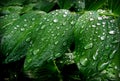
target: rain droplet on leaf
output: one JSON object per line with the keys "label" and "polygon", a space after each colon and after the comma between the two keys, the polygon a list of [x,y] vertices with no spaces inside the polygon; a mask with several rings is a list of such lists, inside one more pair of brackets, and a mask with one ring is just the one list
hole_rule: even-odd
{"label": "rain droplet on leaf", "polygon": [[109,31],[109,34],[115,34],[115,32],[116,31],[113,30]]}
{"label": "rain droplet on leaf", "polygon": [[56,22],[54,23],[58,22],[58,19],[54,19],[53,22]]}
{"label": "rain droplet on leaf", "polygon": [[98,17],[98,20],[102,20],[102,17]]}
{"label": "rain droplet on leaf", "polygon": [[85,49],[89,49],[93,47],[93,43],[91,43],[87,44],[84,48]]}

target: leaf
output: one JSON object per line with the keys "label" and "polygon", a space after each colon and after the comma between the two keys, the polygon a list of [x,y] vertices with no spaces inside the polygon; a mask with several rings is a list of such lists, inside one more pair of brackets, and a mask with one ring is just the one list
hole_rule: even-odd
{"label": "leaf", "polygon": [[89,78],[95,77],[97,75],[107,67],[111,62],[111,61],[114,57],[114,56],[118,50],[119,46],[120,45],[118,45],[120,41],[119,42],[119,38],[120,32],[119,31],[118,24],[115,19],[111,16],[101,15],[97,12],[95,11],[87,11],[89,12],[85,12],[82,16],[81,15],[76,23],[74,31],[75,39],[75,49],[74,53],[75,57],[75,61],[81,73],[89,80]]}
{"label": "leaf", "polygon": [[25,0],[1,0],[0,5],[6,6],[15,5],[22,5]]}
{"label": "leaf", "polygon": [[120,1],[118,0],[108,0],[108,4],[110,11],[111,9],[113,13],[117,15],[120,15],[120,11],[119,13],[120,9],[120,5],[119,7]]}
{"label": "leaf", "polygon": [[84,10],[85,8],[85,0],[75,0],[74,2],[74,6],[72,7],[74,7],[76,12],[80,12]]}
{"label": "leaf", "polygon": [[73,6],[74,2],[74,0],[57,0],[57,4],[59,5],[60,9],[69,9]]}
{"label": "leaf", "polygon": [[[51,61],[60,57],[66,52],[68,48],[71,44],[73,40],[73,34],[74,18],[75,14],[71,14],[68,10],[58,10],[51,12],[47,15],[42,18],[41,22],[42,23],[37,26],[39,28],[36,30],[32,32],[37,32],[35,33],[34,34],[36,38],[34,42],[33,41],[32,46],[27,53],[27,54],[24,65],[24,70],[27,71],[35,71],[33,70],[41,68],[44,63]],[[34,74],[33,72],[32,74]]]}
{"label": "leaf", "polygon": [[28,37],[31,33],[31,32],[36,24],[39,24],[39,19],[40,21],[41,16],[45,14],[44,12],[32,11],[34,12],[29,12],[20,17],[20,19],[16,20],[13,24],[8,27],[7,28],[1,40],[1,48],[3,55],[4,56],[6,57],[4,61],[2,62],[4,63],[15,62],[13,61],[19,60],[24,57],[28,47],[30,46],[30,41],[31,41],[30,37]]}
{"label": "leaf", "polygon": [[34,8],[35,9],[43,11],[48,12],[54,7],[55,3],[55,1],[53,0],[39,0],[39,1]]}
{"label": "leaf", "polygon": [[23,9],[23,7],[17,6],[9,6],[5,7],[2,7],[1,14],[5,15],[3,14],[7,15],[13,13],[14,13],[18,14],[16,13],[20,14],[22,9]]}
{"label": "leaf", "polygon": [[97,10],[103,6],[106,2],[108,0],[85,0],[86,6],[85,4],[85,9],[88,10]]}

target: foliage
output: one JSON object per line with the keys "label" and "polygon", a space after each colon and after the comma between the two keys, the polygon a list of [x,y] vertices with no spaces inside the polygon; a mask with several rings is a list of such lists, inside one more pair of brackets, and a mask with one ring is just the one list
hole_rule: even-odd
{"label": "foliage", "polygon": [[2,69],[0,69],[0,81],[27,81],[25,80],[32,81],[90,81],[119,81],[120,79],[120,49],[120,9],[119,5],[120,1],[118,0],[1,0],[0,3],[0,65]]}

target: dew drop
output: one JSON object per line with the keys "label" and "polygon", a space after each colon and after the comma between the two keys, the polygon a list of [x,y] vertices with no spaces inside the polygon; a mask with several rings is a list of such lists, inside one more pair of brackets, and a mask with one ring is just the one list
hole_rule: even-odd
{"label": "dew drop", "polygon": [[21,27],[18,25],[16,25],[16,27]]}
{"label": "dew drop", "polygon": [[107,24],[105,23],[107,22],[102,22],[103,25]]}
{"label": "dew drop", "polygon": [[65,42],[63,42],[63,46],[66,46],[68,44]]}
{"label": "dew drop", "polygon": [[66,22],[63,22],[62,24],[63,26],[66,25]]}
{"label": "dew drop", "polygon": [[25,23],[27,20],[28,19],[24,19]]}
{"label": "dew drop", "polygon": [[23,31],[26,29],[24,28],[19,29],[22,31]]}
{"label": "dew drop", "polygon": [[114,56],[117,51],[118,50],[114,50],[110,55],[109,58],[112,59],[113,59]]}
{"label": "dew drop", "polygon": [[56,41],[55,44],[56,46],[58,43],[58,41]]}
{"label": "dew drop", "polygon": [[94,13],[90,12],[90,16],[91,15]]}
{"label": "dew drop", "polygon": [[27,42],[30,41],[30,37],[26,39]]}
{"label": "dew drop", "polygon": [[100,39],[103,40],[105,39],[105,36],[101,36]]}
{"label": "dew drop", "polygon": [[45,25],[44,25],[40,28],[43,29],[45,28]]}
{"label": "dew drop", "polygon": [[26,25],[28,24],[24,24],[24,27],[28,26]]}
{"label": "dew drop", "polygon": [[91,18],[90,17],[90,21],[93,21],[95,19]]}
{"label": "dew drop", "polygon": [[56,53],[54,57],[60,57],[61,55],[61,53]]}
{"label": "dew drop", "polygon": [[58,22],[58,19],[54,19],[53,22],[56,22],[54,23]]}
{"label": "dew drop", "polygon": [[69,22],[71,23],[72,26],[74,23],[74,21]]}
{"label": "dew drop", "polygon": [[115,32],[116,31],[113,30],[109,31],[109,34],[115,34]]}
{"label": "dew drop", "polygon": [[14,27],[15,31],[17,28],[18,27]]}
{"label": "dew drop", "polygon": [[97,23],[98,26],[102,24],[98,23]]}
{"label": "dew drop", "polygon": [[81,57],[80,62],[84,67],[88,61],[88,59],[86,58],[82,58]]}
{"label": "dew drop", "polygon": [[64,14],[63,17],[66,17],[68,15]]}
{"label": "dew drop", "polygon": [[93,43],[91,43],[87,44],[84,48],[85,49],[89,49],[93,47]]}
{"label": "dew drop", "polygon": [[98,65],[98,69],[99,71],[104,69],[109,63],[109,61],[105,63],[104,63],[99,66]]}
{"label": "dew drop", "polygon": [[98,53],[98,49],[95,54],[94,56],[93,54],[93,60],[97,60]]}
{"label": "dew drop", "polygon": [[59,34],[61,33],[57,33],[57,36],[61,35]]}
{"label": "dew drop", "polygon": [[52,34],[52,36],[55,36],[55,34]]}
{"label": "dew drop", "polygon": [[33,54],[36,55],[39,51],[39,49],[37,49],[33,51]]}
{"label": "dew drop", "polygon": [[120,72],[118,75],[119,79],[120,77]]}
{"label": "dew drop", "polygon": [[36,18],[32,18],[32,21],[36,20],[34,19]]}
{"label": "dew drop", "polygon": [[102,20],[102,17],[98,17],[98,20]]}
{"label": "dew drop", "polygon": [[92,27],[96,27],[96,25],[92,25]]}
{"label": "dew drop", "polygon": [[55,27],[58,29],[60,29],[60,27]]}

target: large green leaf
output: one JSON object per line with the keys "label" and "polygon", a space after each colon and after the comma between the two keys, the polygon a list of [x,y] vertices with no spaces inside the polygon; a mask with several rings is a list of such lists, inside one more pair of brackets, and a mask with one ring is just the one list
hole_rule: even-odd
{"label": "large green leaf", "polygon": [[[119,42],[120,42],[119,38],[120,34],[119,31],[118,24],[115,19],[111,16],[101,15],[97,12],[93,11],[87,11],[79,18],[75,26],[74,34],[75,36],[75,53],[74,51],[75,58],[75,62],[76,62],[78,67],[80,71],[88,80],[92,77],[94,77],[102,72],[111,62],[111,61],[114,57],[114,56],[119,49]],[[100,12],[106,12],[104,11],[100,10],[102,11]]]}
{"label": "large green leaf", "polygon": [[34,8],[34,9],[41,10],[47,12],[49,12],[51,9],[52,11],[52,9],[55,4],[55,0],[39,0],[39,1]]}
{"label": "large green leaf", "polygon": [[34,12],[29,12],[25,14],[22,16],[21,17],[21,18],[15,21],[12,25],[8,26],[1,40],[1,48],[3,55],[4,56],[6,57],[4,61],[2,62],[7,63],[12,62],[24,57],[28,47],[29,47],[31,42],[30,41],[30,37],[28,37],[31,33],[31,32],[34,28],[34,26],[40,22],[40,19],[43,14],[45,14],[44,12],[36,11],[32,11]]}
{"label": "large green leaf", "polygon": [[74,2],[74,0],[57,0],[57,3],[61,9],[69,9],[73,6]]}
{"label": "large green leaf", "polygon": [[[24,66],[24,70],[29,72],[29,70],[32,75],[35,75],[39,69],[40,67],[41,69],[43,64],[44,65],[44,63],[51,61],[61,56],[67,51],[71,44],[73,40],[73,34],[74,20],[75,22],[74,18],[74,14],[72,14],[67,10],[58,10],[51,12],[42,19],[40,24],[38,25],[38,29],[33,31],[34,32],[35,32],[33,37],[35,36],[36,38],[32,45],[32,46],[27,53],[27,57],[26,57]],[[51,67],[53,67],[52,64]],[[47,66],[43,66],[46,67],[47,67]]]}

